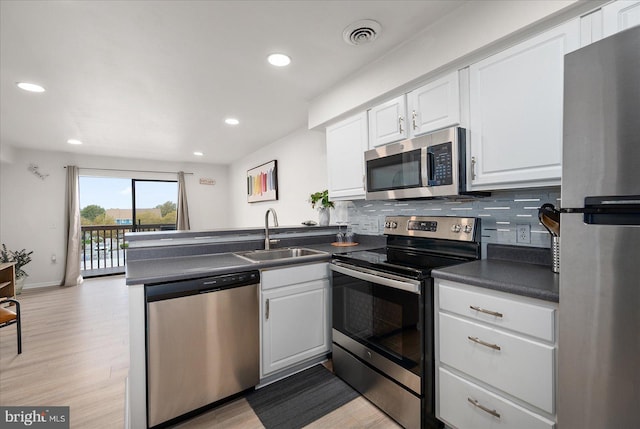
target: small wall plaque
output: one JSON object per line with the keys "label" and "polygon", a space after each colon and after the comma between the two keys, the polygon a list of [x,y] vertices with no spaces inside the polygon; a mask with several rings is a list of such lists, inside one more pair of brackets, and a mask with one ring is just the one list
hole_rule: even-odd
{"label": "small wall plaque", "polygon": [[199,182],[201,185],[212,185],[212,186],[216,184],[216,180],[215,179],[207,178],[201,178],[200,177]]}

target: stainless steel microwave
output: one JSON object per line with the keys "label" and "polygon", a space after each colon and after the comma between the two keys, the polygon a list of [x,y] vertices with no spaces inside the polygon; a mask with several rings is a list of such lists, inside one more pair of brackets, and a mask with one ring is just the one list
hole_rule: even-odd
{"label": "stainless steel microwave", "polygon": [[442,197],[459,195],[466,192],[466,129],[458,127],[454,127],[404,141],[379,147],[365,152],[366,178],[366,200]]}

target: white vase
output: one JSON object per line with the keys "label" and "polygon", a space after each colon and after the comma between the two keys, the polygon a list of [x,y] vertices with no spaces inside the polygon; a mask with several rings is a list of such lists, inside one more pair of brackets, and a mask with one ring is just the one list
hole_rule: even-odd
{"label": "white vase", "polygon": [[328,226],[330,222],[330,210],[327,208],[320,208],[318,209],[319,213],[319,225],[322,226]]}
{"label": "white vase", "polygon": [[24,286],[25,277],[24,276],[22,277],[16,278],[15,285],[15,294],[17,295],[21,294],[22,291]]}

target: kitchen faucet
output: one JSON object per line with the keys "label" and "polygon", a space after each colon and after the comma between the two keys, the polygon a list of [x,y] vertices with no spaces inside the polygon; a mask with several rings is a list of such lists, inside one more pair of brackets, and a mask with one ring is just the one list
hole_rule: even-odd
{"label": "kitchen faucet", "polygon": [[277,227],[278,225],[277,215],[275,210],[272,208],[270,208],[266,211],[265,216],[265,250],[269,250],[270,248],[269,226],[268,217],[270,212],[272,213],[273,217],[274,226]]}

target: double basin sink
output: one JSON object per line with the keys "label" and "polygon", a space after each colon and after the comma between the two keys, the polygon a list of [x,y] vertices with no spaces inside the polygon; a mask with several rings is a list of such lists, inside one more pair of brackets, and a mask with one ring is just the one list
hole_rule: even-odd
{"label": "double basin sink", "polygon": [[326,255],[326,252],[305,248],[278,248],[280,249],[260,250],[246,251],[240,252],[236,252],[233,254],[251,262],[256,263],[271,261],[293,259],[297,259],[322,255]]}

